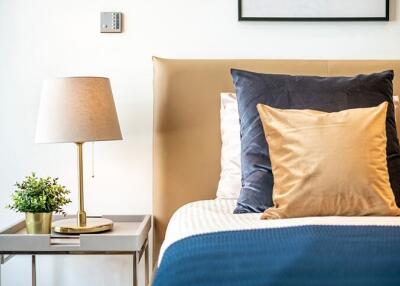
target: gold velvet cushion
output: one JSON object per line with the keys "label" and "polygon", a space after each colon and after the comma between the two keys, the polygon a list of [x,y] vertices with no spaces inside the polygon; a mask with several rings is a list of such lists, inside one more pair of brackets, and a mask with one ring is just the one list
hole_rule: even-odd
{"label": "gold velvet cushion", "polygon": [[274,178],[273,197],[274,207],[268,208],[262,215],[262,219],[271,219],[316,216],[395,216],[400,215],[400,209],[397,208],[392,190],[390,186],[386,157],[386,139],[385,118],[388,104],[385,102],[376,107],[353,109],[330,113],[310,110],[279,109],[260,104],[257,106],[269,146],[273,174]]}

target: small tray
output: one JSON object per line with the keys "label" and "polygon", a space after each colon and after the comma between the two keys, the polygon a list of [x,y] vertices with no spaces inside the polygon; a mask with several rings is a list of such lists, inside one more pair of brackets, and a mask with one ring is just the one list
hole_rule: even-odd
{"label": "small tray", "polygon": [[[147,238],[151,225],[151,215],[104,215],[103,218],[111,219],[114,223],[113,230],[101,233],[72,235],[67,235],[55,233],[39,235],[26,234],[25,220],[20,221],[10,227],[0,230],[0,254],[36,253],[39,254],[51,253],[60,254],[65,253],[67,254],[83,252],[100,252],[129,252],[140,251]],[[75,216],[54,216],[53,222],[65,218],[72,218]]]}

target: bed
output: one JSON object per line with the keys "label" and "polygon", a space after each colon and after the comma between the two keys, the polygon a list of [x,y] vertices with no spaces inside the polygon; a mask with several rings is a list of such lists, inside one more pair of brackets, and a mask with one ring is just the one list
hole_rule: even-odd
{"label": "bed", "polygon": [[[400,72],[400,61],[268,60],[175,60],[154,58],[154,179],[153,198],[154,230],[154,262],[160,264],[155,279],[155,285],[186,285],[190,283],[196,285],[319,285],[322,280],[327,285],[352,285],[352,279],[361,285],[398,285],[400,281],[400,234],[398,217],[319,217],[270,221],[259,221],[260,214],[250,214],[232,215],[235,200],[214,200],[220,173],[220,157],[219,92],[234,90],[230,73],[231,67],[261,72],[328,76],[361,74],[390,69],[395,71],[394,94],[400,91],[398,76]],[[262,263],[253,264],[260,250],[262,246]],[[389,267],[381,262],[390,261]],[[265,245],[266,237],[270,244]],[[214,264],[206,260],[211,258]],[[260,273],[265,273],[260,279]]]}

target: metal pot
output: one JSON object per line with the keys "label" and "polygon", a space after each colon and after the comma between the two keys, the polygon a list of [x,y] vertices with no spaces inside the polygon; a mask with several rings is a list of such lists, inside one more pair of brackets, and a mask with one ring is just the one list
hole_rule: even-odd
{"label": "metal pot", "polygon": [[31,213],[27,212],[29,213],[25,213],[26,217],[26,225],[27,233],[30,234],[50,234],[51,232],[52,217],[52,213]]}

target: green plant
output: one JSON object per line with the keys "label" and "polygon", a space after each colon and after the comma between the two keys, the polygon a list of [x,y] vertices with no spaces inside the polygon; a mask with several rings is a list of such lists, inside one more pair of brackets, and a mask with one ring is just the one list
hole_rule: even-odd
{"label": "green plant", "polygon": [[53,178],[49,177],[43,178],[38,178],[34,172],[30,176],[26,176],[24,181],[15,184],[17,190],[11,195],[13,203],[7,206],[7,208],[20,212],[31,212],[33,213],[52,212],[65,214],[62,207],[72,201],[66,197],[70,192],[66,187],[58,184],[58,178]]}

